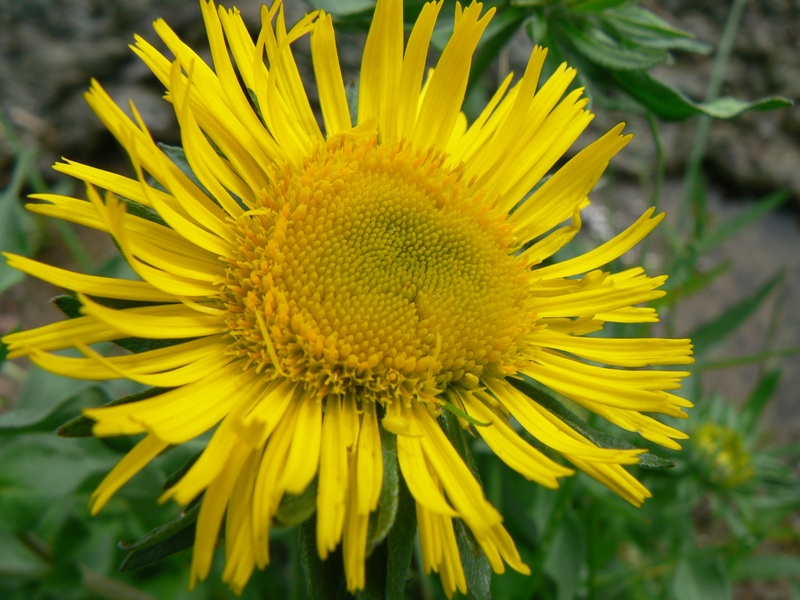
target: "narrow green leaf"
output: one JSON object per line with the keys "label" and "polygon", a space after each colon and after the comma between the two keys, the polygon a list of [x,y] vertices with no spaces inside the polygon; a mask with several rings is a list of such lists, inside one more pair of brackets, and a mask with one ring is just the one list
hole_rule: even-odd
{"label": "narrow green leaf", "polygon": [[170,227],[169,226],[160,214],[153,209],[131,200],[125,198],[119,197],[119,200],[125,205],[127,214],[129,214],[166,227]]}
{"label": "narrow green leaf", "polygon": [[299,526],[299,538],[300,560],[305,578],[308,597],[312,600],[347,600],[354,597],[347,592],[340,547],[324,561],[320,559],[317,551],[316,532],[316,519],[309,519]]}
{"label": "narrow green leaf", "polygon": [[195,537],[195,526],[202,501],[195,504],[171,521],[152,530],[134,544],[128,546],[121,543],[120,548],[127,554],[119,568],[120,571],[129,571],[157,564],[169,556],[192,547]]}
{"label": "narrow green leaf", "polygon": [[594,13],[621,6],[630,1],[628,0],[573,0],[566,3],[571,11],[574,12]]}
{"label": "narrow green leaf", "polygon": [[[25,211],[19,198],[21,192],[30,171],[34,166],[36,154],[33,150],[20,152],[17,157],[10,181],[0,194],[0,252],[9,252],[26,256],[31,256],[35,244],[34,225],[31,215]],[[6,259],[0,255],[0,293],[22,281],[25,276],[22,272],[7,266]]]}
{"label": "narrow green leaf", "polygon": [[[508,377],[507,381],[530,398],[557,416],[576,431],[590,440],[601,448],[632,449],[637,448],[627,441],[607,433],[597,431],[591,427],[549,393],[544,390],[530,378],[523,376],[522,380]],[[647,452],[639,456],[640,466],[648,469],[661,470],[674,467],[675,463],[651,453]]]}
{"label": "narrow green leaf", "polygon": [[481,483],[480,474],[476,463],[468,444],[465,433],[457,417],[453,413],[443,412],[439,420],[442,427],[449,440],[466,464],[478,482]]}
{"label": "narrow green leaf", "polygon": [[[455,530],[460,557],[463,566],[468,588],[473,596],[480,600],[488,600],[491,596],[491,575],[492,571],[488,559],[471,532],[460,520],[455,520]],[[444,411],[440,418],[445,433],[476,479],[481,484],[481,480],[477,466],[467,441],[465,433],[456,415]]]}
{"label": "narrow green leaf", "polygon": [[695,363],[694,370],[700,371],[731,368],[760,363],[770,359],[787,357],[800,355],[800,345],[794,347],[782,348],[774,350],[765,351],[753,354],[715,361],[703,361]]}
{"label": "narrow green leaf", "polygon": [[309,4],[316,9],[321,9],[338,17],[354,15],[374,10],[375,4],[375,0],[311,0]]}
{"label": "narrow green leaf", "polygon": [[729,335],[738,329],[762,304],[770,294],[784,278],[784,273],[780,272],[761,286],[751,295],[738,302],[713,319],[702,324],[688,335],[693,340],[695,356],[701,356],[710,349],[721,342]]}
{"label": "narrow green leaf", "polygon": [[162,489],[167,490],[177,484],[201,456],[205,450],[204,449],[197,452],[186,460],[186,462],[177,469],[169,474],[162,485]]}
{"label": "narrow green leaf", "polygon": [[648,69],[667,60],[668,56],[663,50],[650,48],[643,46],[628,46],[606,35],[598,29],[582,29],[564,20],[556,24],[563,39],[588,60],[605,68],[623,71],[644,69]]}
{"label": "narrow green leaf", "polygon": [[[83,415],[79,415],[60,426],[56,432],[59,436],[66,437],[92,437],[92,429],[95,422],[91,419]],[[154,397],[168,390],[168,388],[150,388],[141,392],[119,398],[111,401],[103,405],[105,407],[115,406],[139,401]]]}
{"label": "narrow green leaf", "polygon": [[682,120],[697,114],[705,114],[716,119],[729,119],[751,110],[760,111],[771,110],[791,106],[792,102],[786,98],[774,96],[748,102],[729,97],[720,98],[710,102],[694,102],[678,90],[656,79],[645,71],[639,70],[622,70],[608,69],[607,76],[614,81],[627,93],[660,118],[664,120]]}
{"label": "narrow green leaf", "polygon": [[672,597],[684,600],[705,600],[714,599],[724,600],[733,598],[731,586],[721,554],[716,549],[708,548],[681,557],[675,570],[672,588]]}
{"label": "narrow green leaf", "polygon": [[396,445],[396,436],[380,427],[383,465],[383,479],[377,511],[371,515],[367,537],[367,555],[371,554],[376,547],[383,542],[393,527],[397,516],[399,497],[399,481],[400,477],[398,463]]}
{"label": "narrow green leaf", "polygon": [[755,435],[758,422],[765,408],[773,397],[781,376],[781,369],[773,369],[762,374],[740,411],[741,427],[744,432],[748,435]]}
{"label": "narrow green leaf", "polygon": [[314,514],[316,510],[317,481],[315,478],[300,495],[287,494],[283,496],[275,515],[275,520],[278,525],[284,527],[289,527],[301,524],[311,518]]}
{"label": "narrow green leaf", "polygon": [[800,577],[800,558],[795,554],[763,554],[761,555],[748,555],[746,560],[737,560],[732,570],[731,576],[734,581],[751,580],[774,580],[792,577]]}
{"label": "narrow green leaf", "polygon": [[461,519],[456,519],[454,523],[457,543],[460,557],[463,567],[468,589],[471,596],[477,600],[491,600],[491,586],[492,570],[488,559],[469,528],[465,525]]}
{"label": "narrow green leaf", "polygon": [[184,149],[179,146],[174,146],[158,142],[158,146],[165,154],[180,170],[186,176],[206,195],[210,198],[214,198],[205,187],[196,176],[188,162]]}
{"label": "narrow green leaf", "polygon": [[416,502],[410,493],[404,480],[400,478],[398,489],[398,504],[396,520],[387,538],[387,570],[385,591],[387,600],[403,600],[405,596],[405,589],[415,543],[417,526],[416,515]]}
{"label": "narrow green leaf", "polygon": [[723,223],[700,239],[696,246],[697,253],[702,254],[716,248],[743,229],[759,219],[775,210],[787,201],[791,196],[788,190],[781,190],[765,197],[751,204],[732,218]]}
{"label": "narrow green leaf", "polygon": [[650,11],[636,6],[625,6],[617,10],[607,11],[601,16],[606,26],[616,31],[619,36],[631,39],[650,47],[699,53],[707,53],[710,49],[709,45],[695,40],[692,33],[676,29]]}
{"label": "narrow green leaf", "polygon": [[[731,261],[727,260],[714,266],[706,272],[691,272],[686,280],[680,283],[678,287],[670,289],[665,301],[670,305],[676,305],[678,300],[692,295],[704,289],[720,276],[728,272],[731,267]],[[675,270],[667,270],[672,274]]]}

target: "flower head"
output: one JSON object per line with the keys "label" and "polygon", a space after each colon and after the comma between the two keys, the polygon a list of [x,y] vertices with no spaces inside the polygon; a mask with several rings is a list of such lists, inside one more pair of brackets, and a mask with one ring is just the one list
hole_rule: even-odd
{"label": "flower head", "polygon": [[[52,372],[90,379],[125,378],[165,390],[137,402],[85,410],[97,436],[146,435],[103,481],[91,500],[95,513],[148,462],[170,447],[213,432],[199,460],[163,495],[185,505],[202,496],[193,560],[192,578],[206,578],[223,518],[226,530],[226,579],[236,591],[269,562],[268,534],[280,501],[316,482],[317,550],[323,560],[341,544],[349,590],[363,588],[368,524],[384,485],[383,439],[395,439],[400,470],[415,502],[425,568],[439,572],[447,594],[467,589],[454,532],[454,518],[466,523],[494,569],[528,572],[501,520],[440,425],[440,414],[448,407],[506,463],[531,480],[552,488],[573,472],[524,440],[522,430],[635,505],[650,494],[622,465],[636,464],[641,451],[600,448],[510,383],[521,377],[531,378],[617,425],[673,449],[684,435],[646,413],[683,417],[688,402],[670,393],[687,373],[642,368],[691,362],[689,340],[619,339],[588,335],[613,324],[657,321],[655,310],[637,305],[659,298],[665,277],[648,277],[640,267],[613,273],[601,270],[647,235],[662,218],[649,210],[624,232],[589,253],[544,266],[546,261],[578,233],[587,197],[612,156],[630,140],[617,126],[544,179],[592,119],[580,90],[567,92],[576,72],[563,65],[539,87],[545,51],[535,47],[523,77],[513,86],[507,77],[480,116],[470,125],[461,111],[472,55],[493,13],[478,3],[457,7],[453,33],[434,70],[425,78],[428,43],[442,3],[427,3],[405,42],[401,0],[379,0],[364,52],[354,120],[340,73],[331,16],[317,11],[287,30],[280,1],[262,11],[262,29],[254,42],[238,13],[201,1],[214,64],[208,65],[161,20],[154,27],[174,57],[170,60],[139,36],[132,48],[161,81],[178,119],[189,173],[153,140],[135,109],[128,118],[95,81],[87,101],[130,155],[136,176],[131,178],[68,161],[55,168],[86,182],[88,201],[42,193],[30,210],[109,232],[140,280],[129,281],[78,274],[9,254],[11,266],[77,293],[83,316],[3,338],[13,356],[25,355]],[[309,35],[323,126],[318,123],[296,66],[291,44]],[[135,354],[103,358],[89,345],[131,336],[159,340],[158,346]],[[85,358],[60,357],[52,351],[76,346]]]}

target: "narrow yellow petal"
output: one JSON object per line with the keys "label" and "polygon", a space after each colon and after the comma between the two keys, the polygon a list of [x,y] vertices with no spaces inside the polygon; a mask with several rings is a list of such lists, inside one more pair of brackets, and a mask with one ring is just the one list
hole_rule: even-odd
{"label": "narrow yellow petal", "polygon": [[241,470],[251,451],[247,446],[239,445],[234,445],[229,453],[226,468],[221,471],[218,476],[209,486],[203,498],[197,522],[190,578],[190,589],[194,588],[197,580],[204,580],[207,576],[210,569],[217,541],[219,529],[231,495]]}
{"label": "narrow yellow petal", "polygon": [[94,515],[98,513],[113,495],[135,475],[139,472],[157,456],[167,448],[169,444],[159,439],[154,435],[150,434],[145,437],[109,472],[93,493],[89,502],[91,513]]}
{"label": "narrow yellow petal", "polygon": [[571,475],[573,471],[556,463],[526,442],[515,432],[507,422],[484,405],[469,393],[459,394],[469,415],[482,422],[490,422],[488,426],[476,426],[476,431],[496,454],[500,458],[513,469],[520,473],[528,479],[550,488],[556,488],[558,484],[557,478]]}
{"label": "narrow yellow petal", "polygon": [[465,9],[461,15],[457,15],[452,36],[444,49],[431,78],[419,111],[416,125],[411,140],[420,148],[436,147],[442,149],[446,148],[462,105],[470,71],[471,61],[479,40],[496,10],[491,8],[481,17],[482,3],[473,3]]}
{"label": "narrow yellow petal", "polygon": [[431,36],[443,3],[439,1],[424,4],[419,16],[411,31],[403,59],[398,91],[396,99],[397,138],[409,137],[413,132],[416,124],[421,86],[426,67],[427,57]]}
{"label": "narrow yellow petal", "polygon": [[252,506],[253,492],[258,464],[260,460],[259,452],[251,450],[240,472],[228,503],[225,524],[225,568],[222,575],[222,579],[229,584],[237,595],[241,593],[251,576],[256,565],[252,531]]}
{"label": "narrow yellow petal", "polygon": [[310,37],[312,57],[318,87],[319,101],[328,137],[352,127],[350,113],[339,62],[332,19],[330,15],[324,15],[318,20]]}
{"label": "narrow yellow petal", "polygon": [[153,339],[165,339],[207,336],[223,332],[226,326],[223,317],[199,313],[182,305],[174,304],[117,310],[106,307],[89,299],[86,295],[79,294],[84,314],[92,316],[118,331],[118,338],[126,335]]}
{"label": "narrow yellow petal", "polygon": [[7,265],[59,287],[91,296],[138,301],[159,302],[178,302],[177,297],[157,289],[150,284],[142,281],[135,281],[87,275],[66,270],[11,253],[3,253],[7,260]]}
{"label": "narrow yellow petal", "polygon": [[655,228],[664,216],[664,212],[652,218],[655,208],[650,208],[630,227],[607,242],[591,251],[577,257],[559,262],[536,270],[535,274],[538,278],[547,279],[572,276],[581,273],[587,272],[605,265],[621,256],[639,242]]}
{"label": "narrow yellow petal", "polygon": [[358,100],[358,124],[363,124],[374,120],[379,123],[382,135],[386,135],[389,142],[394,141],[396,134],[396,116],[393,124],[389,118],[394,111],[392,106],[397,96],[403,52],[403,0],[386,0],[377,4],[365,45],[361,66]]}

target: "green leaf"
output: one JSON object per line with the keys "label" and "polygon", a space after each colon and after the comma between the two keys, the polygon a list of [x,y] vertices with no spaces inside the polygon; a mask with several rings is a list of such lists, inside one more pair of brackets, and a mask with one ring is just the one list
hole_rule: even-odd
{"label": "green leaf", "polygon": [[160,214],[153,209],[131,200],[121,197],[117,198],[125,205],[127,214],[129,214],[166,227],[170,227]]}
{"label": "green leaf", "polygon": [[279,526],[288,527],[298,525],[308,520],[316,512],[317,481],[315,478],[300,495],[287,494],[283,496],[275,515],[275,520]]}
{"label": "green leaf", "polygon": [[575,0],[567,2],[570,11],[578,13],[580,12],[591,13],[604,11],[611,8],[615,8],[624,5],[631,0]]}
{"label": "green leaf", "polygon": [[206,195],[210,198],[214,198],[200,181],[189,165],[184,149],[179,146],[173,146],[159,142],[158,146],[165,154],[180,170],[186,176]]}
{"label": "green leaf", "polygon": [[0,529],[18,532],[34,529],[48,509],[57,501],[73,493],[90,475],[107,470],[114,460],[97,441],[76,443],[53,436],[48,433],[35,433],[16,436],[0,441]]}
{"label": "green leaf", "polygon": [[734,332],[758,309],[770,294],[784,278],[784,273],[780,272],[761,286],[751,295],[738,302],[713,319],[699,326],[687,336],[691,338],[694,345],[694,356],[701,356],[710,349],[723,341],[726,337]]}
{"label": "green leaf", "polygon": [[607,11],[601,16],[606,26],[616,31],[619,36],[634,40],[639,43],[655,48],[659,48],[671,50],[679,50],[698,53],[707,53],[710,49],[710,45],[694,40],[694,34],[676,29],[650,11],[634,6],[625,6],[617,10]]}
{"label": "green leaf", "polygon": [[310,0],[311,6],[316,9],[321,9],[332,14],[339,17],[355,15],[361,13],[373,11],[375,6],[375,0]]}
{"label": "green leaf", "polygon": [[[80,415],[68,421],[59,427],[56,432],[60,436],[69,438],[80,437],[92,437],[92,429],[95,421],[83,415]],[[103,405],[105,407],[115,406],[139,401],[154,397],[168,390],[168,388],[149,388],[149,389],[113,400]]]}
{"label": "green leaf", "polygon": [[742,432],[743,430],[746,435],[755,435],[760,418],[764,410],[774,396],[776,390],[781,376],[781,369],[773,369],[762,374],[753,390],[744,404],[741,408],[739,413]]}
{"label": "green leaf", "polygon": [[706,549],[684,556],[680,559],[676,568],[672,584],[673,597],[683,600],[725,600],[733,597],[731,586],[721,554],[715,549]]}
{"label": "green leaf", "polygon": [[[460,520],[455,520],[455,532],[461,560],[463,566],[468,588],[472,596],[480,600],[488,600],[491,596],[491,575],[492,571],[488,559],[471,532]],[[467,442],[466,436],[457,416],[451,413],[443,412],[440,419],[444,431],[452,444],[480,484],[481,480],[477,465]]]}
{"label": "green leaf", "polygon": [[608,69],[607,76],[614,81],[627,93],[658,117],[665,120],[682,120],[698,114],[704,114],[717,119],[729,119],[750,110],[763,111],[792,106],[792,102],[786,98],[774,96],[748,102],[729,97],[720,98],[710,102],[695,102],[676,89],[654,78],[645,71],[637,70],[620,70]]}
{"label": "green leaf", "polygon": [[623,71],[631,70],[648,69],[667,60],[668,56],[663,50],[646,47],[641,45],[635,46],[626,44],[607,35],[599,29],[593,28],[587,28],[583,29],[565,21],[557,24],[563,41],[573,46],[575,50],[591,62],[606,68]]}
{"label": "green leaf", "polygon": [[[0,194],[0,252],[9,252],[29,257],[33,253],[35,236],[34,222],[30,214],[25,211],[20,200],[20,194],[30,171],[34,168],[36,154],[34,150],[19,152],[8,186]],[[8,267],[4,257],[0,257],[0,294],[4,291],[23,280],[24,274],[20,271]]]}
{"label": "green leaf", "polygon": [[403,600],[405,596],[405,591],[408,574],[415,545],[417,525],[416,516],[416,502],[410,493],[404,480],[400,478],[398,489],[398,504],[395,523],[389,533],[387,540],[386,600]]}
{"label": "green leaf", "polygon": [[[507,381],[530,398],[557,416],[573,429],[590,440],[601,448],[632,449],[637,448],[627,441],[607,433],[601,432],[594,429],[550,394],[544,390],[530,378],[523,376],[522,380],[508,377]],[[653,470],[661,470],[671,468],[675,466],[674,462],[647,452],[639,456],[640,466]]]}
{"label": "green leaf", "polygon": [[126,552],[126,556],[119,568],[120,571],[129,571],[158,564],[168,556],[192,547],[195,537],[195,526],[202,502],[201,500],[171,521],[152,530],[135,543],[130,545],[120,544],[121,549]]}
{"label": "green leaf", "polygon": [[762,198],[751,204],[732,218],[723,223],[702,238],[696,245],[696,253],[702,254],[716,248],[743,229],[759,219],[775,210],[787,201],[791,196],[788,190],[781,190]]}
{"label": "green leaf", "polygon": [[454,523],[457,543],[460,557],[463,567],[468,589],[471,596],[478,600],[491,600],[491,586],[492,570],[487,557],[469,528],[460,519],[456,519]]}
{"label": "green leaf", "polygon": [[794,554],[763,554],[761,555],[748,555],[746,559],[735,562],[731,575],[732,579],[736,581],[749,580],[774,580],[783,578],[800,577],[800,558]]}
{"label": "green leaf", "polygon": [[320,559],[317,551],[316,534],[316,519],[309,519],[299,526],[299,537],[300,559],[305,578],[308,597],[312,600],[347,600],[353,597],[347,592],[340,547],[324,561]]}
{"label": "green leaf", "polygon": [[396,445],[396,436],[380,426],[383,468],[383,479],[377,511],[370,516],[370,520],[367,539],[367,555],[371,554],[376,547],[384,541],[395,524],[397,516],[399,497],[399,472]]}
{"label": "green leaf", "polygon": [[16,429],[36,425],[44,420],[72,398],[97,385],[90,381],[69,379],[53,374],[34,365],[30,370],[23,386],[16,406],[11,410],[0,415],[0,429]]}

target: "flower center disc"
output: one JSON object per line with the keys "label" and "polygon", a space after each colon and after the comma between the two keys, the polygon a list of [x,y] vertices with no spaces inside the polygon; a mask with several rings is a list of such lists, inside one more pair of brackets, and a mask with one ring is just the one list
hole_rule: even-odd
{"label": "flower center disc", "polygon": [[512,254],[511,235],[503,217],[488,208],[488,202],[463,179],[460,171],[445,167],[443,155],[415,152],[402,142],[385,148],[374,140],[340,136],[317,146],[300,168],[285,166],[261,195],[261,204],[238,220],[240,256],[231,261],[220,293],[228,309],[228,324],[235,352],[246,357],[260,370],[310,384],[323,393],[357,393],[359,398],[385,402],[398,395],[417,398],[421,392],[434,395],[448,384],[473,387],[483,374],[503,375],[503,367],[514,363],[519,340],[529,331],[532,320],[524,306],[527,269]]}

